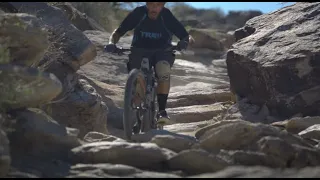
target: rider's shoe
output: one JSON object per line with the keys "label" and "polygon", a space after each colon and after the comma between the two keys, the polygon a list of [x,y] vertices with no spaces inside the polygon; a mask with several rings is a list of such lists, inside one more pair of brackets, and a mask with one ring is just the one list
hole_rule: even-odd
{"label": "rider's shoe", "polygon": [[166,111],[164,110],[160,111],[157,115],[157,123],[166,124],[167,124],[171,121],[170,120],[169,116],[168,116]]}

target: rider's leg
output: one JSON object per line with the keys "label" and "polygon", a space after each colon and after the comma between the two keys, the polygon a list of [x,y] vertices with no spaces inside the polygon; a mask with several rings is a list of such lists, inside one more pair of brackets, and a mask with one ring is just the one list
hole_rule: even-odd
{"label": "rider's leg", "polygon": [[157,93],[158,99],[159,111],[164,111],[166,107],[167,100],[170,88],[170,73],[171,69],[170,65],[167,61],[161,60],[163,61],[158,61],[155,66],[156,71],[158,80]]}
{"label": "rider's leg", "polygon": [[156,56],[157,58],[155,66],[156,74],[158,80],[157,95],[158,104],[159,108],[158,121],[163,121],[165,122],[169,120],[169,118],[166,112],[166,107],[168,96],[170,89],[170,80],[171,68],[173,64],[175,59],[174,55],[170,53],[171,54],[164,54]]}

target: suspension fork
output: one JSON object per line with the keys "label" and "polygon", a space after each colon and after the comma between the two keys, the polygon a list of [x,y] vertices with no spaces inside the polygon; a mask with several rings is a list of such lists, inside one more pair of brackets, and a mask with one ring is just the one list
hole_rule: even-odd
{"label": "suspension fork", "polygon": [[150,108],[153,99],[152,95],[153,97],[153,70],[151,66],[150,68],[150,63],[148,58],[143,58],[141,64],[141,69],[144,75],[145,75],[146,84],[146,101],[145,103],[146,107],[144,108]]}

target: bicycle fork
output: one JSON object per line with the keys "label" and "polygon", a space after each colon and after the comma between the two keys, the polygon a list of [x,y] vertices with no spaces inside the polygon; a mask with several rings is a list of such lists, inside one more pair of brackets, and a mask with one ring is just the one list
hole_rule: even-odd
{"label": "bicycle fork", "polygon": [[144,73],[146,81],[146,95],[145,110],[150,110],[151,115],[150,118],[152,119],[148,119],[151,124],[152,128],[156,128],[155,115],[156,111],[155,102],[156,95],[155,91],[157,84],[155,80],[154,70],[150,67],[149,60],[148,58],[143,58],[141,65],[141,68]]}

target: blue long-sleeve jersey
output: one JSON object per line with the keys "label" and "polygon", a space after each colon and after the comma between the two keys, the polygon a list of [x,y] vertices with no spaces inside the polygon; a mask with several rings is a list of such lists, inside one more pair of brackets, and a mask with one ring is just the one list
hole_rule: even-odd
{"label": "blue long-sleeve jersey", "polygon": [[132,11],[128,15],[122,22],[119,27],[116,31],[122,37],[126,32],[134,29],[134,34],[131,46],[139,48],[153,49],[158,48],[165,48],[171,45],[172,39],[173,34],[180,39],[186,39],[189,35],[184,27],[174,16],[169,9],[164,7],[156,20],[152,20],[148,18],[147,11],[147,6],[139,6]]}

